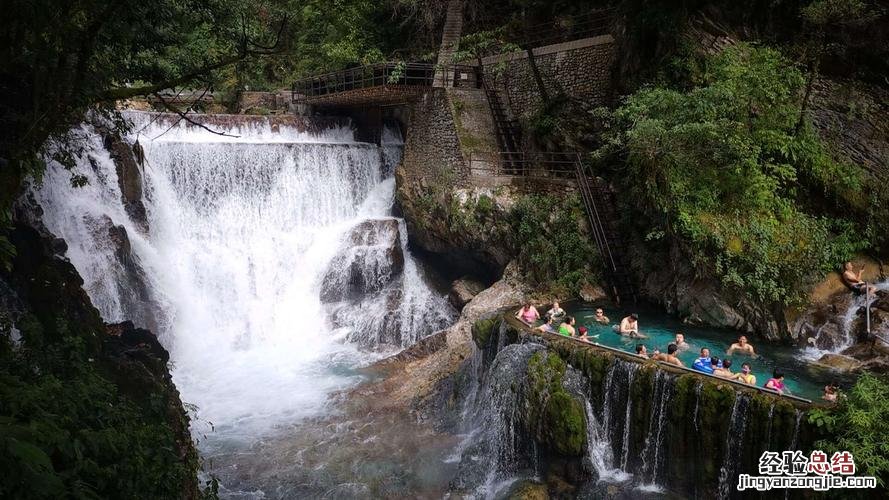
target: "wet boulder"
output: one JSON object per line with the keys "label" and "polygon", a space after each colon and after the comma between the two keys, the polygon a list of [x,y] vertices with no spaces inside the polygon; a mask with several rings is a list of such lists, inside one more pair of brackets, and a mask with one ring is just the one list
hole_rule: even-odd
{"label": "wet boulder", "polygon": [[398,223],[395,219],[378,219],[364,221],[356,226],[349,232],[341,249],[333,259],[322,279],[320,297],[323,302],[336,302],[344,300],[359,300],[365,295],[380,291],[392,282],[404,270],[404,257]]}
{"label": "wet boulder", "polygon": [[851,372],[859,370],[863,364],[854,358],[845,355],[828,353],[824,355],[816,361],[816,365],[836,371],[843,372]]}
{"label": "wet boulder", "polygon": [[157,299],[144,268],[132,248],[132,242],[126,228],[122,225],[117,225],[106,215],[97,218],[85,215],[86,221],[97,248],[110,248],[114,256],[114,264],[108,271],[111,277],[106,281],[112,286],[116,287],[120,303],[119,307],[126,317],[131,319],[139,326],[154,331],[160,331],[160,327],[166,320],[165,312],[158,305]]}
{"label": "wet boulder", "polygon": [[486,288],[484,284],[468,276],[464,276],[456,280],[452,283],[448,296],[449,301],[456,309],[460,310],[477,295]]}
{"label": "wet boulder", "polygon": [[387,289],[382,292],[367,297],[355,304],[344,305],[335,310],[331,316],[332,323],[336,328],[345,327],[350,328],[349,340],[366,348],[381,348],[401,346],[402,342],[401,334],[402,316],[402,292],[398,289]]}
{"label": "wet boulder", "polygon": [[137,159],[142,160],[142,150],[138,143],[132,147],[121,138],[119,134],[103,127],[98,127],[98,131],[103,134],[104,146],[115,165],[122,202],[127,213],[132,220],[142,232],[148,232],[148,226],[146,210],[143,201],[142,173]]}

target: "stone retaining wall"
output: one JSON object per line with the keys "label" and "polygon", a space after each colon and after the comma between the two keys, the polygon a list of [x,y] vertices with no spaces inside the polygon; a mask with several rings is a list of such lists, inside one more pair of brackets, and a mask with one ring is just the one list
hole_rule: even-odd
{"label": "stone retaining wall", "polygon": [[[611,70],[616,58],[615,40],[610,34],[532,49],[534,59],[547,92],[551,97],[560,93],[596,105],[608,105],[612,100]],[[543,103],[527,52],[523,52],[490,56],[482,60],[486,77],[493,77],[497,86],[505,91],[508,106],[516,118],[527,118]]]}
{"label": "stone retaining wall", "polygon": [[462,154],[453,113],[445,89],[431,89],[409,106],[409,122],[405,142],[402,163],[405,180],[419,180],[452,185],[462,183],[468,176],[467,168]]}

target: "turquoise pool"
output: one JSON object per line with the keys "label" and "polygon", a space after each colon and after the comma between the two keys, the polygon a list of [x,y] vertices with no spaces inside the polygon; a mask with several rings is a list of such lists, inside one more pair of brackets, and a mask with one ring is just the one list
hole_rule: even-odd
{"label": "turquoise pool", "polygon": [[[656,348],[665,353],[669,343],[673,342],[676,332],[682,332],[690,347],[677,356],[689,369],[698,357],[700,349],[706,347],[710,349],[711,355],[724,359],[726,350],[741,334],[732,330],[689,326],[668,315],[649,307],[639,307],[632,310],[623,310],[608,306],[602,307],[610,321],[607,325],[597,323],[593,320],[597,305],[584,303],[564,304],[567,313],[576,317],[577,326],[586,326],[588,330],[593,342],[633,353],[638,342],[644,344],[651,355]],[[801,358],[799,349],[765,344],[752,335],[747,335],[748,339],[754,346],[758,355],[756,358],[747,355],[735,354],[729,357],[733,363],[731,370],[736,373],[740,372],[742,362],[750,363],[752,371],[757,379],[756,385],[762,387],[771,377],[776,366],[785,372],[785,383],[788,393],[815,401],[821,401],[824,386],[831,381],[838,382],[842,388],[848,388],[852,381],[847,377],[841,377],[832,372],[813,366]],[[621,336],[612,328],[631,312],[638,313],[640,332],[650,337],[646,339],[634,339]],[[539,306],[542,314],[548,307]]]}

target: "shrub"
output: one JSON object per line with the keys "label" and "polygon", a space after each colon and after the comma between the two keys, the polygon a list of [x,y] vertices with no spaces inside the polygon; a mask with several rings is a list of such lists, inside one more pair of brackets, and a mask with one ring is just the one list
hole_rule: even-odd
{"label": "shrub", "polygon": [[816,408],[810,411],[808,419],[826,433],[827,437],[815,443],[815,449],[821,449],[830,455],[838,451],[848,451],[853,454],[857,468],[856,475],[875,476],[881,488],[889,485],[889,409],[889,380],[865,372],[845,397],[841,397],[839,404],[833,408]]}
{"label": "shrub", "polygon": [[698,85],[686,91],[660,86],[645,87],[628,98],[612,117],[613,132],[596,156],[606,158],[619,151],[624,160],[617,177],[633,206],[650,224],[650,234],[664,234],[683,249],[690,261],[717,275],[727,285],[741,289],[762,302],[793,302],[801,299],[805,285],[867,245],[848,220],[803,209],[810,198],[859,187],[860,169],[833,161],[806,122],[798,128],[803,77],[777,50],[741,44],[705,61],[690,79]]}

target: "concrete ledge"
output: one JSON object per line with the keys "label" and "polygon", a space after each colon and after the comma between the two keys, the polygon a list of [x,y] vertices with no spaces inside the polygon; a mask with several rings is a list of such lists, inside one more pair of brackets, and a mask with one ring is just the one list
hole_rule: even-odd
{"label": "concrete ledge", "polygon": [[[534,56],[540,56],[562,52],[566,52],[589,47],[614,43],[614,39],[612,35],[608,34],[540,47],[532,49]],[[526,59],[528,57],[526,51],[489,56],[482,59],[482,65],[488,65],[516,60]]]}

